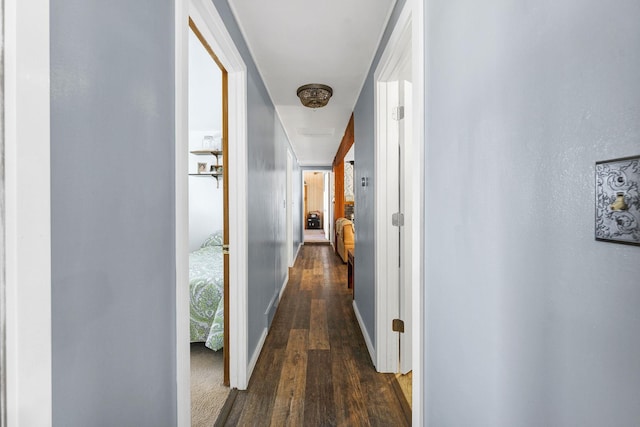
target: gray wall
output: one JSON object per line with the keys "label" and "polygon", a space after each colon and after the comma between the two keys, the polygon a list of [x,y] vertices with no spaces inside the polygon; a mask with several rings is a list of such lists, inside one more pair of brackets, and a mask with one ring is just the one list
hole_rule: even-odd
{"label": "gray wall", "polygon": [[174,39],[173,2],[167,0],[115,1],[51,0],[51,156],[52,262],[52,345],[53,423],[57,426],[169,426],[176,424],[174,181]]}
{"label": "gray wall", "polygon": [[[355,276],[354,280],[357,285],[355,300],[368,334],[375,347],[375,254],[374,249],[375,227],[374,219],[375,203],[375,174],[374,169],[375,135],[374,86],[373,75],[406,0],[398,0],[395,6],[355,107],[354,112],[354,147],[355,169],[354,184],[356,215],[356,240],[355,255],[358,265],[355,271]],[[369,177],[369,186],[364,188],[360,185],[362,177]]]}
{"label": "gray wall", "polygon": [[[172,1],[139,1],[85,2],[77,0],[51,0],[51,110],[53,415],[54,425],[74,426],[99,425],[171,426],[176,424],[175,262],[174,122],[174,30]],[[248,67],[249,173],[249,355],[253,353],[266,324],[265,315],[287,272],[283,200],[285,192],[287,139],[276,120],[273,107],[225,0],[215,2]]]}
{"label": "gray wall", "polygon": [[[251,357],[267,324],[266,315],[272,316],[277,302],[276,298],[287,272],[288,264],[286,258],[286,212],[283,202],[286,196],[286,152],[289,142],[277,117],[272,103],[238,26],[226,0],[214,0],[215,5],[222,18],[248,69],[248,175],[249,224],[248,229],[249,240],[248,281],[249,314],[248,321],[248,350]],[[294,197],[302,197],[301,193],[294,193]]]}
{"label": "gray wall", "polygon": [[273,142],[275,146],[274,171],[274,180],[271,191],[272,203],[276,205],[274,211],[275,215],[274,222],[271,227],[274,234],[272,239],[275,245],[275,262],[273,270],[275,274],[274,295],[278,295],[287,276],[288,272],[288,260],[286,220],[286,184],[287,152],[289,148],[289,142],[283,127],[277,115],[276,114],[274,123],[275,131]]}
{"label": "gray wall", "polygon": [[640,343],[638,307],[640,303],[640,248],[594,241],[594,163],[599,160],[640,154],[640,3],[636,1],[567,0],[560,2],[520,2],[456,0],[433,0],[426,3],[427,120],[426,151],[426,364],[428,423],[433,426],[640,426]]}

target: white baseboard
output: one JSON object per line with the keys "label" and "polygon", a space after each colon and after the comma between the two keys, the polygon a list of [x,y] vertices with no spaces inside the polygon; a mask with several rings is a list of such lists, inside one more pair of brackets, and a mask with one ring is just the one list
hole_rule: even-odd
{"label": "white baseboard", "polygon": [[[263,346],[267,336],[268,332],[268,328],[265,328],[261,336],[254,352],[249,362],[247,369],[247,377],[249,380],[251,376],[261,352]],[[281,299],[289,280],[289,270],[287,270],[287,273],[281,287],[278,298],[277,305]],[[295,256],[294,263],[298,256],[303,243],[301,243],[298,247]]]}
{"label": "white baseboard", "polygon": [[303,240],[298,246],[296,253],[294,257],[294,263],[295,265],[295,260],[297,260],[299,253],[301,249],[304,244]]}
{"label": "white baseboard", "polygon": [[353,308],[357,319],[368,350],[372,361],[375,364],[376,359],[375,350],[371,340],[365,327],[362,318],[360,314],[355,299],[353,302]]}
{"label": "white baseboard", "polygon": [[279,297],[278,304],[282,298],[282,296],[285,290],[289,280],[289,268],[287,268],[287,273],[285,277],[284,281],[282,285],[279,293]]}
{"label": "white baseboard", "polygon": [[268,332],[267,328],[265,328],[261,336],[254,352],[249,362],[247,369],[247,385],[251,377],[257,362],[266,339]]}

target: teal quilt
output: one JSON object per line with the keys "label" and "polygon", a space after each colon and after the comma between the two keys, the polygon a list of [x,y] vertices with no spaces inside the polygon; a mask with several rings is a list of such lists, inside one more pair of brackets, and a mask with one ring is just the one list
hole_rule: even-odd
{"label": "teal quilt", "polygon": [[190,336],[191,342],[204,342],[207,347],[215,351],[223,348],[224,326],[224,312],[223,291],[224,279],[222,246],[216,245],[204,245],[199,249],[189,254],[190,309]]}

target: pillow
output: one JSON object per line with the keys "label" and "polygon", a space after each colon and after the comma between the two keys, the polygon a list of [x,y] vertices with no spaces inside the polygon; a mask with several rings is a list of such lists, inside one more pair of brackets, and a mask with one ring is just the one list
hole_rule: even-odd
{"label": "pillow", "polygon": [[223,244],[223,232],[220,230],[213,233],[202,243],[201,248],[203,248],[209,246],[222,246]]}

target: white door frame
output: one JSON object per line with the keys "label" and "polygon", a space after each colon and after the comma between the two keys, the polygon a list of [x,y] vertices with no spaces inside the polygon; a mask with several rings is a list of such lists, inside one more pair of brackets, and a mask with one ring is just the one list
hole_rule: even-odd
{"label": "white door frame", "polygon": [[331,228],[332,223],[331,210],[330,185],[330,176],[332,172],[326,170],[323,174],[323,229],[325,237],[330,242]]}
{"label": "white door frame", "polygon": [[207,0],[176,0],[175,14],[176,88],[176,153],[175,177],[176,189],[176,289],[177,400],[178,426],[190,426],[190,360],[189,331],[188,252],[188,88],[188,19],[191,18],[228,73],[228,102],[229,152],[229,226],[230,268],[229,299],[230,311],[224,315],[229,316],[230,386],[240,389],[246,389],[253,366],[248,366],[247,331],[247,306],[248,255],[247,232],[248,225],[247,206],[247,77],[246,66],[213,3]]}
{"label": "white door frame", "polygon": [[376,322],[376,358],[375,365],[379,372],[396,373],[398,365],[398,338],[396,333],[391,330],[392,321],[399,316],[398,309],[399,294],[397,285],[398,277],[397,255],[400,250],[398,235],[398,229],[391,224],[392,214],[398,211],[398,202],[391,197],[397,197],[399,185],[397,175],[394,170],[398,160],[398,151],[393,149],[397,143],[398,124],[388,118],[388,105],[397,105],[397,85],[393,82],[376,82],[376,109],[377,125],[375,159],[376,204],[375,217],[376,232],[375,237]]}
{"label": "white door frame", "polygon": [[2,249],[6,258],[6,311],[7,425],[11,427],[22,425],[50,426],[52,421],[51,295],[50,150],[50,62],[49,0],[5,0],[4,25],[5,49],[4,53],[5,173],[5,241]]}
{"label": "white door frame", "polygon": [[[397,238],[398,228],[391,225],[391,215],[398,210],[398,203],[390,198],[397,196],[398,178],[394,173],[398,160],[396,148],[398,131],[398,122],[390,118],[388,105],[398,105],[398,82],[391,81],[394,73],[404,62],[407,49],[411,41],[410,25],[411,21],[410,9],[405,5],[376,70],[374,75],[376,108],[375,170],[376,194],[376,238],[375,242],[376,272],[376,367],[379,372],[397,372],[398,362],[397,334],[391,331],[392,320],[398,316],[398,302],[400,297],[397,287],[393,285],[397,280],[397,259],[389,259],[389,252],[396,253],[400,250]],[[411,229],[410,218],[405,217],[405,229]],[[390,144],[395,145],[389,149]]]}
{"label": "white door frame", "polygon": [[420,260],[415,256],[419,249],[419,238],[413,231],[415,222],[419,215],[418,205],[413,200],[418,190],[414,188],[417,182],[414,177],[416,166],[413,157],[414,142],[412,136],[412,122],[414,113],[412,107],[412,84],[408,81],[400,81],[399,87],[402,98],[400,104],[404,106],[405,118],[400,122],[401,144],[400,172],[402,171],[402,180],[400,196],[400,211],[403,212],[406,224],[401,245],[400,253],[403,258],[408,260],[400,271],[400,282],[406,284],[399,289],[400,318],[404,320],[405,333],[400,335],[400,373],[405,374],[412,370],[412,342],[413,322],[411,310],[412,306],[412,289],[410,284],[419,279],[419,271],[415,268],[420,265]]}
{"label": "white door frame", "polygon": [[381,372],[395,372],[397,365],[397,339],[391,329],[392,312],[397,311],[398,290],[387,286],[386,278],[389,273],[386,260],[387,228],[391,221],[386,184],[389,178],[386,162],[386,137],[388,130],[384,112],[387,104],[386,81],[402,58],[407,42],[411,42],[412,70],[412,103],[413,107],[412,134],[413,142],[412,150],[414,162],[411,166],[412,180],[416,184],[411,190],[412,206],[409,217],[405,216],[405,225],[409,219],[410,234],[419,240],[412,244],[411,267],[408,273],[411,278],[412,305],[411,310],[413,328],[411,332],[413,369],[412,382],[412,425],[423,425],[424,419],[423,397],[424,393],[423,375],[424,361],[424,293],[422,263],[424,248],[424,151],[425,102],[424,31],[424,6],[422,0],[410,0],[404,5],[374,74],[376,119],[375,156],[376,208],[375,225],[376,331],[375,361],[377,370]]}
{"label": "white door frame", "polygon": [[292,268],[294,263],[293,238],[293,155],[291,150],[287,149],[287,158],[286,181],[286,231],[287,253],[287,265]]}

